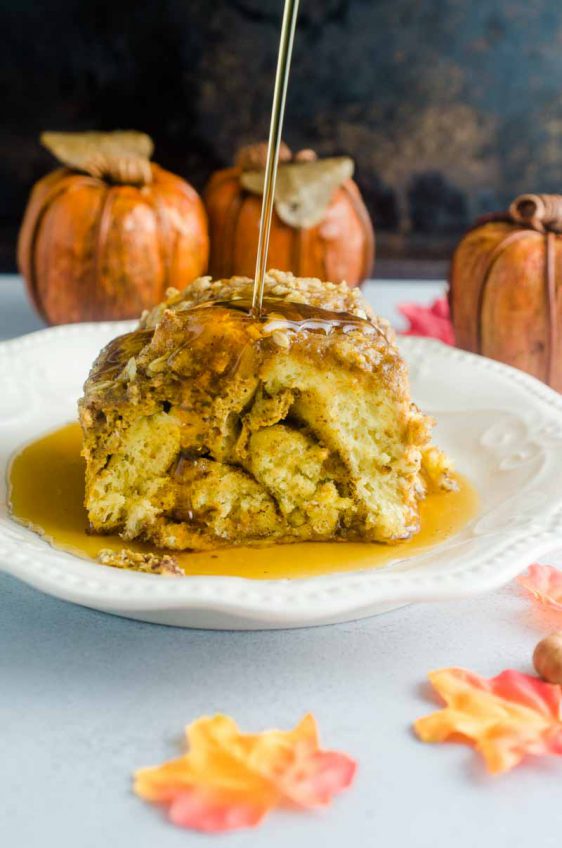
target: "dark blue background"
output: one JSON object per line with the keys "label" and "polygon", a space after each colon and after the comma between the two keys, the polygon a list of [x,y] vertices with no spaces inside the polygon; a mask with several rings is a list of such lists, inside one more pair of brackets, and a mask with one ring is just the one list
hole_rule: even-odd
{"label": "dark blue background", "polygon": [[[502,207],[521,191],[557,191],[562,189],[562,95],[562,3],[554,0],[302,0],[287,111],[285,136],[292,147],[313,146],[323,153],[348,152],[357,160],[357,175],[379,232],[379,255],[400,260],[395,269],[408,269],[408,260],[444,259],[461,230],[479,213]],[[13,267],[14,240],[29,188],[53,163],[36,141],[41,130],[139,128],[151,133],[156,143],[156,160],[202,187],[211,171],[230,162],[237,145],[266,136],[282,0],[0,0],[0,70],[2,130],[0,146],[0,269]]]}

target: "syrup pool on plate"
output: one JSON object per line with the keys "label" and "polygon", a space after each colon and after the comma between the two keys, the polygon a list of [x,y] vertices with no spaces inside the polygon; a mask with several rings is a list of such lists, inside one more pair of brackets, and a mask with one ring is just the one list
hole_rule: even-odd
{"label": "syrup pool on plate", "polygon": [[[393,560],[411,557],[440,543],[456,533],[476,514],[478,501],[476,492],[463,476],[457,474],[458,492],[430,494],[421,505],[421,530],[413,539],[394,545],[370,543],[301,543],[252,548],[244,547],[193,553],[173,553],[186,575],[208,575],[235,576],[256,579],[301,578],[329,573],[351,571],[379,567]],[[139,552],[155,552],[155,548],[147,544],[125,541],[116,535],[91,535],[86,532],[88,521],[84,505],[84,461],[81,456],[81,432],[78,423],[72,423],[41,437],[24,447],[13,459],[9,473],[11,514],[15,519],[36,531],[55,547],[95,561],[103,548],[119,551],[125,548]]]}

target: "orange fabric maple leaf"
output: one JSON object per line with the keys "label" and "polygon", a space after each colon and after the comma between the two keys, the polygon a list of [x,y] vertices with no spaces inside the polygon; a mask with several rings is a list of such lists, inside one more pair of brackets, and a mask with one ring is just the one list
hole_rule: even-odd
{"label": "orange fabric maple leaf", "polygon": [[170,819],[175,824],[208,832],[225,831],[259,824],[268,811],[278,806],[312,808],[327,805],[333,796],[351,784],[356,768],[355,762],[345,754],[320,749],[315,719],[309,714],[291,731],[272,730],[256,734],[242,734],[233,719],[223,715],[199,718],[185,729],[190,750],[181,757],[156,767],[140,769],[135,776],[135,790],[142,799],[167,805]]}
{"label": "orange fabric maple leaf", "polygon": [[418,720],[414,726],[417,734],[423,742],[465,741],[470,744],[484,757],[488,770],[495,774],[514,768],[527,755],[562,755],[562,688],[513,670],[508,670],[491,679],[486,679],[464,669],[452,668],[431,672],[428,679],[447,704],[446,708]]}
{"label": "orange fabric maple leaf", "polygon": [[534,564],[529,567],[527,572],[517,578],[517,582],[538,602],[562,615],[562,572],[554,567],[547,565]]}

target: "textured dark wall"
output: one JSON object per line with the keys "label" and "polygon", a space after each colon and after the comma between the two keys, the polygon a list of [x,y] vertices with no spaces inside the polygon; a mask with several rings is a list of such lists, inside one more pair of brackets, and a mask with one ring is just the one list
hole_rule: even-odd
{"label": "textured dark wall", "polygon": [[[358,178],[379,231],[381,252],[400,257],[443,257],[472,216],[504,205],[518,191],[562,191],[562,96],[562,2],[554,0],[302,0],[286,117],[286,139],[292,147],[313,146],[323,153],[348,152],[356,158]],[[229,162],[238,144],[266,136],[282,0],[0,0],[0,94],[2,131],[0,148],[0,267],[6,270],[13,262],[14,238],[29,188],[53,163],[36,142],[41,129],[91,129],[138,128],[151,133],[156,143],[156,160],[202,187],[212,170]]]}

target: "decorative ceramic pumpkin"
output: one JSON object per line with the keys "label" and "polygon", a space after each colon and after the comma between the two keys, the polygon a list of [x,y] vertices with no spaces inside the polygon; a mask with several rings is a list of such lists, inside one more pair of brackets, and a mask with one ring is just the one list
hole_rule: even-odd
{"label": "decorative ceramic pumpkin", "polygon": [[[317,277],[335,282],[345,280],[352,286],[358,285],[371,272],[374,259],[374,235],[372,225],[358,188],[352,178],[354,164],[347,156],[319,160],[312,150],[301,151],[293,157],[287,146],[281,148],[267,267],[291,271],[299,276]],[[210,272],[215,277],[228,277],[236,274],[254,277],[267,145],[259,144],[243,148],[238,154],[235,167],[215,172],[205,191],[211,238]]]}
{"label": "decorative ceramic pumpkin", "polygon": [[163,299],[166,289],[171,286],[182,288],[206,270],[208,258],[208,233],[205,209],[199,195],[186,181],[148,161],[154,147],[148,135],[132,132],[110,133],[44,133],[41,141],[66,167],[54,171],[38,182],[32,191],[25,214],[18,243],[18,262],[31,298],[42,317],[54,324],[83,321],[134,317]]}
{"label": "decorative ceramic pumpkin", "polygon": [[456,343],[460,347],[512,365],[537,377],[562,392],[562,195],[521,195],[511,205],[508,213],[485,216],[464,237],[455,251],[451,267],[449,296]]}

